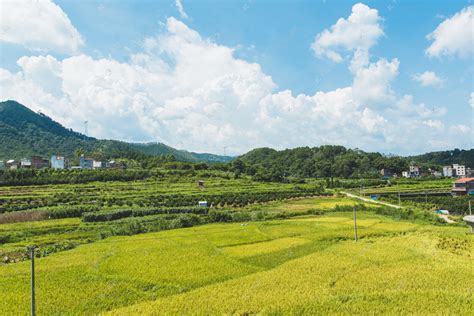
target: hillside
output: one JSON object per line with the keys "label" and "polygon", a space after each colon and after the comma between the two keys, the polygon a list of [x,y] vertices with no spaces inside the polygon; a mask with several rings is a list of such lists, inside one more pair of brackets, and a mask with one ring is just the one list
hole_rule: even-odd
{"label": "hillside", "polygon": [[425,171],[429,168],[440,171],[443,165],[449,165],[455,163],[460,163],[470,166],[474,166],[474,150],[458,150],[435,153],[428,153],[423,155],[412,157],[389,156],[378,153],[371,153],[356,149],[348,149],[342,146],[325,145],[318,147],[301,147],[279,151],[269,148],[262,148],[254,149],[238,158],[245,164],[244,168],[246,173],[254,174],[260,172],[268,178],[268,173],[284,176],[307,177],[333,177],[356,178],[364,177],[369,178],[379,176],[380,169],[387,169],[398,174],[407,169],[413,160],[422,166]]}
{"label": "hillside", "polygon": [[423,163],[430,163],[444,165],[451,165],[454,163],[466,165],[470,167],[474,167],[474,149],[465,150],[461,149],[456,149],[452,150],[442,151],[436,152],[432,152],[420,155],[409,157],[415,161]]}
{"label": "hillside", "polygon": [[101,140],[78,133],[61,125],[42,113],[36,113],[25,106],[15,101],[0,102],[0,145],[0,159],[18,159],[35,155],[48,157],[53,154],[59,154],[69,157],[73,157],[76,150],[81,149],[88,153],[94,152],[106,157],[136,157],[144,155],[158,156],[163,155],[172,155],[178,160],[192,162],[219,162],[228,161],[233,158],[209,154],[194,153],[175,149],[162,143],[151,143],[147,144],[129,143],[112,140]]}

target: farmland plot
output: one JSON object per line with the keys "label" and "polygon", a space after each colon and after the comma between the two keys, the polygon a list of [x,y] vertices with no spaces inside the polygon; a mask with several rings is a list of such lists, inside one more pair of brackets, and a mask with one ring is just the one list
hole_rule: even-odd
{"label": "farmland plot", "polygon": [[[284,313],[361,313],[376,312],[473,314],[472,264],[474,253],[474,240],[465,227],[449,227],[395,220],[368,212],[359,213],[359,243],[353,242],[352,213],[337,212],[288,220],[207,225],[128,237],[113,237],[37,260],[37,298],[39,314],[95,314],[109,312],[120,315],[139,314],[231,314],[259,313],[266,314]],[[29,312],[29,261],[12,264],[0,266],[0,301],[7,314]]]}

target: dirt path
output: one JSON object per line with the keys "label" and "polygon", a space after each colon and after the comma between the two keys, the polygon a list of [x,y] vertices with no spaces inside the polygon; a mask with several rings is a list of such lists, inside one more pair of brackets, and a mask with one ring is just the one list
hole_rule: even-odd
{"label": "dirt path", "polygon": [[398,209],[403,207],[401,207],[401,206],[385,202],[377,201],[359,196],[346,192],[340,192],[342,193],[349,197],[358,199],[366,202],[383,205],[393,207]]}

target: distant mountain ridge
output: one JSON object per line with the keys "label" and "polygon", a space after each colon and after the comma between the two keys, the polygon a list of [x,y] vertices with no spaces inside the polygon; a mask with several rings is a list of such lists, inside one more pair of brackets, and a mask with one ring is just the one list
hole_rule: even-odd
{"label": "distant mountain ridge", "polygon": [[156,156],[161,155],[173,155],[177,160],[189,162],[228,162],[234,157],[217,155],[206,153],[195,153],[176,149],[161,143],[129,143],[113,140],[102,140],[86,136],[65,127],[44,114],[36,113],[18,102],[9,100],[0,102],[0,159],[19,159],[35,155],[48,157],[53,154],[57,154],[72,157],[77,149],[82,149],[86,152],[101,152],[111,157],[118,156],[132,157],[142,155]]}
{"label": "distant mountain ridge", "polygon": [[[230,162],[234,157],[203,153],[197,153],[179,150],[161,143],[130,143],[113,140],[102,140],[86,136],[65,127],[43,114],[34,112],[27,107],[15,101],[0,102],[0,160],[13,159],[19,159],[35,155],[47,157],[56,154],[73,157],[77,149],[83,149],[86,153],[99,152],[111,158],[123,157],[128,158],[135,158],[145,155],[149,156],[172,155],[179,161],[192,162]],[[455,163],[463,164],[469,167],[474,167],[474,149],[464,150],[457,149],[445,151],[433,152],[420,155],[405,157],[387,157],[379,153],[368,153],[358,150],[347,149],[341,146],[323,146],[314,148],[302,147],[278,151],[271,148],[261,148],[253,149],[239,158],[249,165],[273,168],[282,166],[286,173],[301,176],[326,176],[333,173],[334,166],[340,165],[344,170],[343,175],[351,175],[355,172],[362,172],[370,169],[373,174],[382,168],[386,168],[396,172],[404,170],[411,161],[423,164],[439,165],[451,165]]]}

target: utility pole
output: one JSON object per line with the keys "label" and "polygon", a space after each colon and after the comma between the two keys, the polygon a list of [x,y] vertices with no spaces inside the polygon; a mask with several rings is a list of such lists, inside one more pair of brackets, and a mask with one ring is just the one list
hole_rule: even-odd
{"label": "utility pole", "polygon": [[36,315],[35,296],[35,250],[36,246],[30,246],[28,249],[30,253],[31,263],[31,315],[34,316]]}
{"label": "utility pole", "polygon": [[401,203],[401,199],[400,192],[398,192],[398,204],[400,207]]}
{"label": "utility pole", "polygon": [[469,212],[471,216],[472,214],[471,201],[470,199],[469,201]]}
{"label": "utility pole", "polygon": [[356,207],[353,207],[354,223],[354,230],[355,242],[359,241],[358,240],[357,228],[356,217]]}

